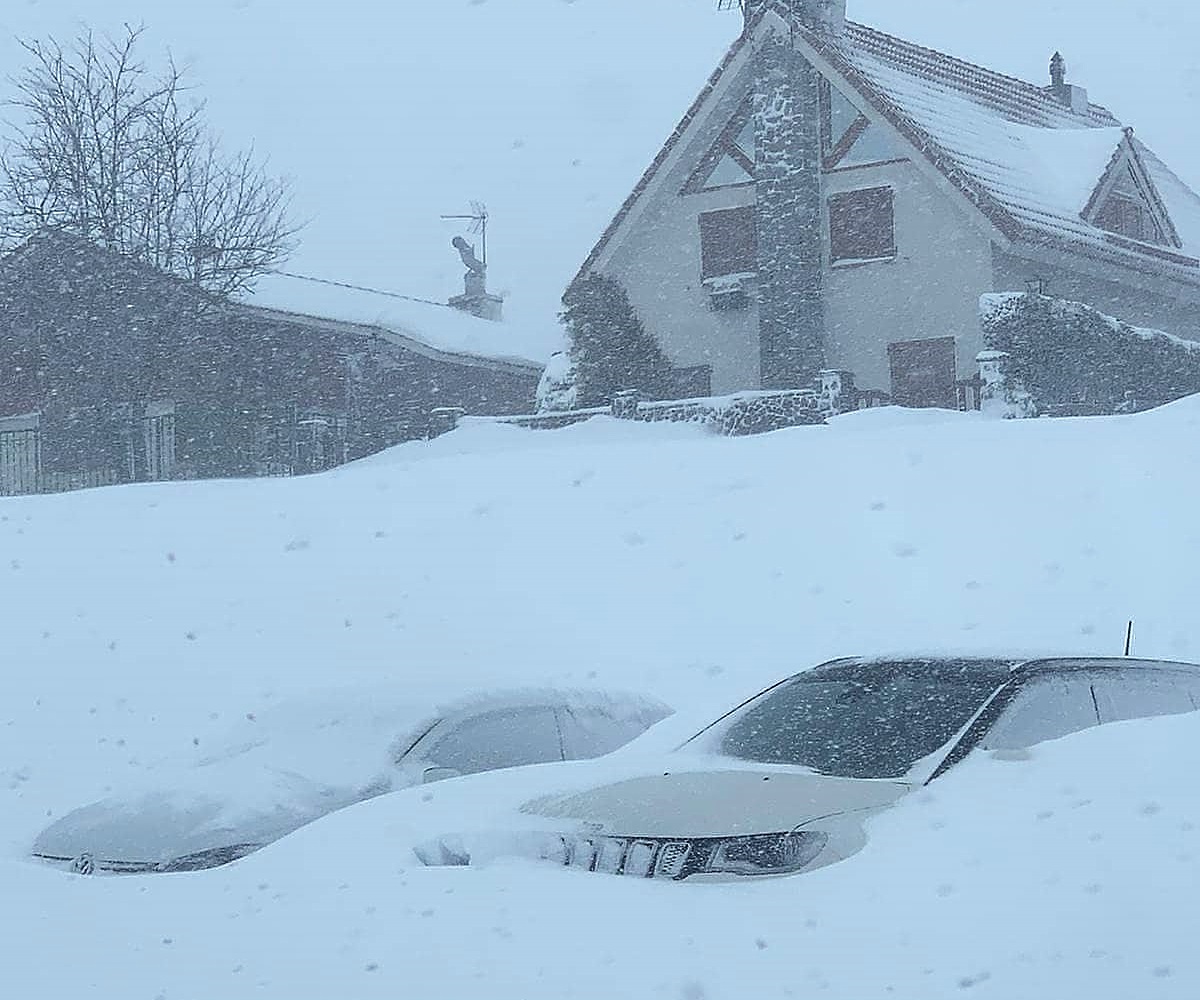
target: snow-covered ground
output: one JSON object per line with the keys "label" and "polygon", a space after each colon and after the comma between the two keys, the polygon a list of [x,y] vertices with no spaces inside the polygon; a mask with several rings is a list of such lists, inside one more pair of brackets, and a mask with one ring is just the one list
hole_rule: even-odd
{"label": "snow-covered ground", "polygon": [[[43,868],[24,858],[36,833],[66,811],[251,739],[289,704],[434,704],[476,690],[535,685],[642,690],[680,708],[662,741],[787,673],[836,655],[900,649],[1118,653],[1130,617],[1139,655],[1200,659],[1196,616],[1200,398],[1134,417],[992,423],[976,415],[879,410],[753,439],[718,439],[691,427],[596,421],[552,433],[477,424],[433,442],[407,445],[329,474],[298,480],[144,485],[0,502],[4,674],[0,704],[0,983],[15,996],[363,998],[400,995],[474,998],[657,997],[686,1000],[823,995],[845,998],[1015,997],[1190,998],[1200,994],[1200,966],[1190,942],[1200,881],[1200,718],[1186,717],[1109,727],[1040,748],[1029,761],[974,760],[872,823],[869,848],[849,862],[796,878],[719,887],[644,883],[509,862],[467,871],[421,869],[406,847],[443,785],[393,794],[333,815],[228,868],[188,875],[86,879]],[[499,783],[478,781],[483,812]],[[535,787],[537,768],[511,777]]]}

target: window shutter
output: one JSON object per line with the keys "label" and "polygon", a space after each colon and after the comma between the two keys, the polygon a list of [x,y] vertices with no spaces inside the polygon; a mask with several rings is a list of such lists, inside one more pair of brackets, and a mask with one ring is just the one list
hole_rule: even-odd
{"label": "window shutter", "polygon": [[736,274],[757,272],[757,237],[755,217],[753,206],[705,213],[700,216],[702,278],[707,279]]}
{"label": "window shutter", "polygon": [[848,192],[831,196],[829,200],[831,250],[831,261],[874,260],[894,257],[896,253],[894,214],[894,194],[890,187],[881,187]]}

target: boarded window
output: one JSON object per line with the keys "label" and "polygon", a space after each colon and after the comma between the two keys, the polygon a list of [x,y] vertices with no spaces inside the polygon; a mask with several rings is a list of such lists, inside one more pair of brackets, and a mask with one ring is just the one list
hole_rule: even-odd
{"label": "boarded window", "polygon": [[878,260],[895,256],[894,193],[888,186],[854,191],[833,195],[829,200],[831,252],[831,261]]}
{"label": "boarded window", "polygon": [[737,274],[757,272],[757,238],[754,208],[748,207],[700,214],[702,277],[706,279]]}

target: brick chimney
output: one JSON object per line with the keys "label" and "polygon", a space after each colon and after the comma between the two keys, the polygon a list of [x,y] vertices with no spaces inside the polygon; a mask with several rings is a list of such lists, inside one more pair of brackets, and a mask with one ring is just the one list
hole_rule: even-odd
{"label": "brick chimney", "polygon": [[838,34],[843,30],[846,20],[846,0],[743,0],[743,7],[747,24],[761,9],[773,6],[780,10],[790,9],[806,27],[825,33]]}

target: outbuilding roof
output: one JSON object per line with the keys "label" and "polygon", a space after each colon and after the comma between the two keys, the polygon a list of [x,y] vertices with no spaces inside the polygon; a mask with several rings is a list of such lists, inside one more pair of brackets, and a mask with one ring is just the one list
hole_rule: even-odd
{"label": "outbuilding roof", "polygon": [[339,325],[368,330],[411,349],[431,351],[443,356],[512,364],[525,367],[543,367],[554,353],[563,349],[563,332],[556,324],[493,323],[440,304],[333,281],[278,273],[259,277],[251,294],[244,299],[245,305],[286,315],[292,321],[321,325]]}

